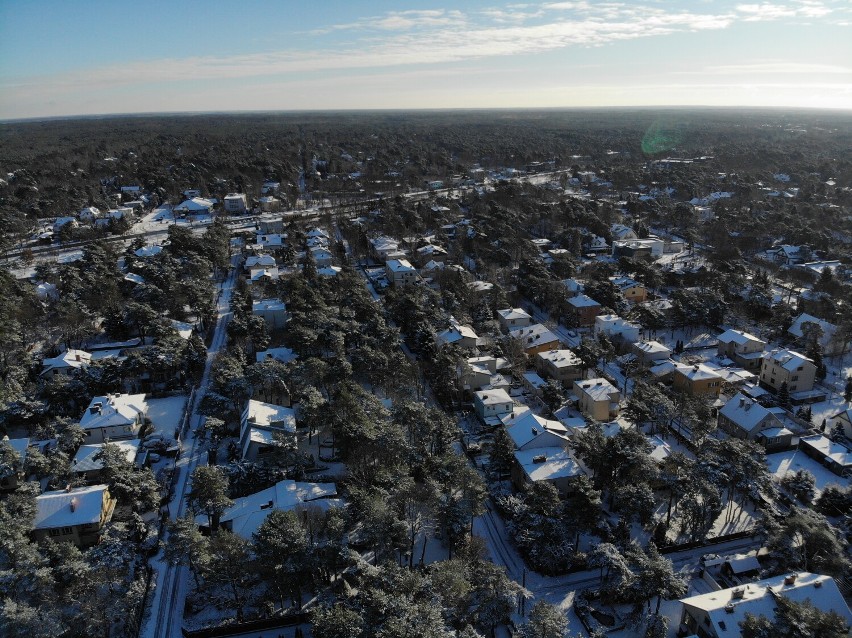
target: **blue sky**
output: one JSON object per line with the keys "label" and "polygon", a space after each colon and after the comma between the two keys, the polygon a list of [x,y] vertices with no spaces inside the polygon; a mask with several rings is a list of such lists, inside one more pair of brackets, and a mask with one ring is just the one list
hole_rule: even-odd
{"label": "blue sky", "polygon": [[852,3],[848,0],[785,0],[762,2],[673,1],[599,2],[591,0],[537,2],[373,0],[369,2],[266,0],[153,2],[55,0],[0,0],[0,119],[131,112],[309,109],[547,107],[674,105],[789,106],[852,109]]}

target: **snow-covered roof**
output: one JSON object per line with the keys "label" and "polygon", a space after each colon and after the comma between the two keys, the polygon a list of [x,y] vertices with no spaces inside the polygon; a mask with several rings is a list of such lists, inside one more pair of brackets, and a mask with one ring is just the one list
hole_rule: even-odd
{"label": "snow-covered roof", "polygon": [[54,369],[59,369],[72,368],[79,369],[91,363],[92,355],[84,350],[70,349],[53,358],[43,359],[43,370],[42,374]]}
{"label": "snow-covered roof", "polygon": [[602,378],[594,378],[575,382],[576,387],[577,386],[594,401],[609,401],[612,394],[620,391],[606,379]]}
{"label": "snow-covered roof", "polygon": [[741,634],[739,623],[743,621],[747,613],[754,615],[762,615],[770,619],[774,618],[776,605],[775,597],[780,596],[799,603],[808,600],[821,611],[834,611],[843,617],[848,624],[852,624],[852,614],[834,580],[829,576],[801,572],[787,576],[777,576],[733,588],[724,589],[680,600],[686,608],[691,607],[706,612],[710,619],[715,635],[721,638],[738,638]]}
{"label": "snow-covered roof", "polygon": [[730,343],[732,342],[740,345],[756,341],[765,343],[758,337],[742,331],[734,329],[729,329],[718,336],[718,341],[724,343]]}
{"label": "snow-covered roof", "polygon": [[570,298],[567,300],[569,304],[577,308],[584,307],[590,307],[601,306],[598,302],[586,295],[581,293],[574,297]]}
{"label": "snow-covered roof", "polygon": [[515,320],[522,320],[526,319],[531,320],[531,316],[521,308],[508,308],[497,310],[497,314],[506,321]]}
{"label": "snow-covered roof", "polygon": [[555,342],[559,342],[558,336],[545,326],[539,323],[526,327],[522,327],[510,330],[509,335],[516,339],[523,341],[525,345],[535,345],[546,344]]}
{"label": "snow-covered roof", "polygon": [[262,300],[254,301],[252,305],[252,310],[255,314],[267,311],[282,311],[286,310],[286,306],[284,302],[278,299],[264,299]]}
{"label": "snow-covered roof", "polygon": [[818,451],[824,456],[838,465],[842,467],[852,467],[852,452],[849,448],[822,435],[805,436],[800,439],[800,443],[808,446]]}
{"label": "snow-covered roof", "polygon": [[494,284],[492,283],[480,280],[476,280],[468,283],[468,287],[472,290],[476,292],[486,292],[494,289]]}
{"label": "snow-covered roof", "polygon": [[526,382],[529,385],[533,388],[538,389],[546,384],[545,380],[537,373],[533,371],[528,371],[523,373],[523,378]]}
{"label": "snow-covered roof", "polygon": [[96,396],[92,400],[80,420],[80,425],[84,430],[88,430],[108,427],[134,424],[140,415],[144,415],[148,408],[145,398],[145,394]]}
{"label": "snow-covered roof", "polygon": [[676,366],[676,371],[691,381],[696,381],[721,379],[721,376],[714,370],[705,364],[700,363],[690,366],[682,365]]}
{"label": "snow-covered roof", "polygon": [[141,284],[145,282],[145,278],[138,274],[130,272],[125,275],[123,279],[126,281],[136,284]]}
{"label": "snow-covered roof", "polygon": [[94,485],[46,492],[36,497],[36,513],[33,525],[34,529],[50,529],[62,527],[69,527],[97,523],[101,520],[104,496],[108,489],[106,485]]}
{"label": "snow-covered roof", "polygon": [[260,426],[272,427],[280,429],[284,429],[295,432],[296,426],[296,422],[295,413],[293,409],[277,405],[254,400],[249,400],[244,415],[244,419],[253,425]]}
{"label": "snow-covered roof", "polygon": [[803,324],[810,322],[818,325],[822,328],[823,334],[821,341],[824,344],[832,339],[837,329],[835,325],[806,313],[801,313],[793,322],[788,331],[792,335],[800,338],[804,336],[803,329]]}
{"label": "snow-covered roof", "polygon": [[804,355],[791,350],[775,349],[768,354],[765,359],[789,371],[794,371],[807,363],[813,365],[813,361]]}
{"label": "snow-covered roof", "polygon": [[556,349],[538,353],[538,357],[543,360],[548,362],[557,369],[580,366],[582,362],[574,352],[568,349]]}
{"label": "snow-covered roof", "polygon": [[767,419],[772,423],[778,423],[775,419],[771,419],[772,413],[766,408],[741,393],[739,393],[729,400],[721,410],[720,414],[731,421],[746,432],[751,432],[762,422]]}
{"label": "snow-covered roof", "polygon": [[393,259],[386,262],[386,268],[394,273],[409,272],[415,270],[409,261],[405,259]]}
{"label": "snow-covered roof", "polygon": [[617,287],[621,290],[626,290],[632,288],[638,287],[642,287],[644,285],[630,277],[624,276],[616,276],[610,278],[610,281]]}
{"label": "snow-covered roof", "polygon": [[317,273],[319,276],[330,277],[334,277],[342,272],[342,268],[338,266],[332,266],[321,267],[317,269]]}
{"label": "snow-covered roof", "polygon": [[516,460],[527,476],[532,481],[552,480],[577,476],[584,474],[583,469],[570,452],[562,447],[546,447],[515,451],[514,455]]}
{"label": "snow-covered roof", "polygon": [[150,257],[155,256],[161,253],[163,249],[162,246],[156,245],[146,245],[134,251],[135,255],[140,258],[146,258]]}
{"label": "snow-covered roof", "polygon": [[558,421],[548,420],[529,411],[525,411],[519,416],[512,418],[504,419],[506,430],[513,441],[517,449],[523,449],[540,436],[547,434],[546,443],[549,446],[568,444],[567,428]]}
{"label": "snow-covered roof", "polygon": [[634,347],[644,353],[649,354],[655,354],[662,353],[669,354],[673,351],[663,344],[657,341],[647,341],[643,342],[638,342],[634,344]]}
{"label": "snow-covered roof", "polygon": [[[72,473],[80,473],[90,471],[96,471],[103,468],[103,460],[99,458],[95,458],[103,449],[105,444],[94,444],[82,445],[78,450],[72,461],[72,465],[71,469]],[[139,439],[113,441],[109,444],[119,448],[129,463],[134,463],[140,442]]]}
{"label": "snow-covered roof", "polygon": [[275,348],[271,348],[256,353],[256,362],[260,362],[268,360],[275,360],[285,364],[297,359],[298,355],[291,349],[284,347],[279,347]]}
{"label": "snow-covered roof", "polygon": [[266,268],[271,267],[275,267],[277,264],[275,258],[268,254],[260,254],[258,255],[252,255],[247,257],[245,263],[245,268],[250,269],[258,267]]}
{"label": "snow-covered roof", "polygon": [[492,389],[494,390],[480,391],[475,392],[474,395],[483,405],[494,405],[506,403],[511,404],[513,401],[506,391],[502,389]]}
{"label": "snow-covered roof", "polygon": [[[331,506],[343,506],[341,501],[326,500],[337,495],[336,485],[332,483],[310,483],[284,480],[260,492],[236,499],[233,506],[224,511],[220,519],[221,524],[230,527],[231,531],[249,540],[262,524],[269,513],[274,510],[290,510],[306,504],[314,505],[325,509]],[[196,522],[201,525],[207,525],[207,516],[196,516]]]}
{"label": "snow-covered roof", "polygon": [[208,199],[198,197],[194,197],[183,202],[174,207],[174,210],[185,211],[197,211],[208,210],[212,208],[214,204],[214,202]]}
{"label": "snow-covered roof", "polygon": [[189,339],[192,335],[194,329],[193,325],[186,322],[182,322],[177,320],[172,319],[170,322],[172,326],[177,332],[180,337],[184,339]]}

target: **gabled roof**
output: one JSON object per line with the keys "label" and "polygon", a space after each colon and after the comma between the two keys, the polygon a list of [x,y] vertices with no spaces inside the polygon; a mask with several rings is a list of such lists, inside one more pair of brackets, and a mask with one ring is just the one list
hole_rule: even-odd
{"label": "gabled roof", "polygon": [[714,370],[708,366],[702,363],[698,363],[690,366],[686,365],[678,365],[676,368],[676,372],[682,375],[691,381],[695,381],[721,379],[721,376]]}
{"label": "gabled roof", "polygon": [[34,529],[50,529],[62,527],[69,527],[100,522],[104,500],[104,495],[108,490],[107,485],[98,485],[62,490],[48,491],[36,497],[36,514],[33,523]]}
{"label": "gabled roof", "polygon": [[394,259],[386,261],[386,267],[392,272],[396,273],[414,271],[416,270],[414,268],[408,260],[404,259]]}
{"label": "gabled roof", "polygon": [[208,210],[213,207],[214,203],[210,200],[198,197],[194,197],[181,203],[174,207],[174,210],[187,211],[195,211]]}
{"label": "gabled roof", "polygon": [[775,349],[770,352],[764,359],[772,362],[788,371],[793,371],[807,363],[813,365],[813,361],[804,355],[791,350]]}
{"label": "gabled roof", "polygon": [[805,313],[801,313],[793,322],[788,331],[792,335],[800,338],[804,336],[803,329],[803,324],[810,322],[819,325],[823,331],[823,336],[821,342],[824,344],[831,340],[836,332],[837,327],[829,322]]}
{"label": "gabled roof", "polygon": [[602,378],[587,379],[589,380],[576,381],[575,385],[579,387],[582,391],[595,401],[609,401],[612,394],[620,391],[606,379]]}
{"label": "gabled roof", "polygon": [[563,444],[568,445],[567,429],[558,421],[547,420],[529,411],[514,419],[506,419],[506,431],[512,439],[517,449],[523,449],[543,435],[547,435],[544,440],[547,446],[551,447]]}
{"label": "gabled roof", "polygon": [[269,267],[273,267],[277,265],[274,257],[268,254],[261,254],[257,255],[252,255],[247,257],[244,266],[247,269],[251,269],[257,267],[261,267],[265,268]]}
{"label": "gabled roof", "polygon": [[538,353],[538,357],[543,360],[548,362],[557,369],[571,367],[576,367],[581,365],[581,360],[573,351],[566,349],[556,349]]}
{"label": "gabled roof", "polygon": [[512,320],[527,319],[532,320],[532,317],[525,311],[521,308],[507,308],[503,309],[497,310],[497,314],[505,320],[508,321]]}
{"label": "gabled roof", "polygon": [[733,423],[746,432],[751,432],[761,423],[765,421],[774,424],[780,424],[769,410],[741,393],[740,392],[726,403],[724,407],[720,410],[720,414],[733,422]]}
{"label": "gabled roof", "polygon": [[513,403],[512,399],[504,389],[496,389],[492,390],[476,391],[474,395],[479,401],[485,405],[492,405],[506,403]]}
{"label": "gabled roof", "polygon": [[535,346],[555,342],[559,342],[559,337],[544,325],[539,323],[526,327],[515,328],[509,331],[509,335],[514,338],[520,340],[527,346]]}
{"label": "gabled roof", "polygon": [[80,420],[80,426],[84,429],[95,429],[134,424],[139,416],[147,411],[147,404],[145,400],[145,394],[137,394],[133,395],[121,394],[94,397]]}
{"label": "gabled roof", "polygon": [[765,344],[765,342],[759,338],[755,336],[736,329],[729,329],[718,336],[718,341],[724,343],[730,343],[732,342],[740,345],[751,342],[760,342]]}
{"label": "gabled roof", "polygon": [[634,344],[635,348],[647,354],[668,353],[672,353],[672,350],[660,342],[654,341],[647,341],[643,342],[638,342]]}
{"label": "gabled roof", "polygon": [[581,293],[574,297],[570,298],[567,300],[569,304],[577,308],[584,307],[591,307],[600,306],[601,304],[590,297],[586,295]]}
{"label": "gabled roof", "polygon": [[64,352],[56,357],[43,360],[43,374],[53,369],[57,369],[72,368],[79,369],[89,364],[92,358],[91,354],[83,350],[78,350],[72,349]]}
{"label": "gabled roof", "polygon": [[[99,470],[103,468],[103,460],[100,458],[95,458],[104,450],[105,443],[96,444],[82,445],[78,450],[72,461],[71,472],[76,473]],[[134,463],[140,442],[139,439],[113,441],[109,444],[119,448],[129,463]]]}
{"label": "gabled roof", "polygon": [[580,465],[570,452],[563,447],[553,446],[555,447],[534,448],[516,451],[514,455],[517,462],[531,481],[554,480],[561,478],[568,478],[581,475],[585,473]]}

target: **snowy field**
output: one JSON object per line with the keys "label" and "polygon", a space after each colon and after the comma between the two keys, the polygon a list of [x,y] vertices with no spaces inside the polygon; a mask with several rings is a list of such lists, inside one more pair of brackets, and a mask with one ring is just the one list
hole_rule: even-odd
{"label": "snowy field", "polygon": [[802,469],[808,470],[815,477],[816,499],[823,490],[830,485],[844,486],[849,484],[849,480],[836,475],[800,450],[793,450],[766,455],[767,463],[770,473],[780,480],[789,472],[795,472]]}
{"label": "snowy field", "polygon": [[175,428],[179,425],[187,399],[186,394],[158,399],[148,399],[148,418],[150,418],[153,424],[154,432],[162,433],[164,436],[173,437]]}

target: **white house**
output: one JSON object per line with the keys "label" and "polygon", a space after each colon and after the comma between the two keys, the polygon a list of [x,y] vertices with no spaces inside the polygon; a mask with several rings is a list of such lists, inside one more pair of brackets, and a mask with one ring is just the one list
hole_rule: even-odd
{"label": "white house", "polygon": [[268,329],[271,330],[283,328],[287,320],[286,306],[284,302],[278,299],[264,299],[253,301],[252,308],[253,314],[263,318]]}
{"label": "white house", "polygon": [[498,321],[504,331],[508,331],[517,328],[530,326],[533,322],[532,316],[520,308],[508,308],[497,310]]}
{"label": "white house", "polygon": [[83,548],[96,544],[100,537],[100,530],[111,520],[116,501],[110,495],[107,485],[86,486],[45,492],[36,497],[36,512],[33,524],[33,536],[37,541],[48,537],[55,541],[74,543],[78,547]]}
{"label": "white house", "polygon": [[42,371],[40,376],[52,378],[60,375],[69,376],[75,371],[86,368],[91,362],[92,358],[91,354],[82,350],[72,349],[64,352],[56,357],[44,359],[42,363]]}
{"label": "white house", "polygon": [[107,440],[130,439],[137,437],[147,412],[148,407],[144,394],[129,395],[125,394],[111,395],[97,396],[93,398],[80,420],[80,425],[85,433],[87,443],[100,443]]}
{"label": "white house", "polygon": [[470,326],[460,324],[454,317],[451,317],[449,327],[435,335],[435,343],[437,348],[452,344],[465,348],[476,348],[478,336]]}
{"label": "white house", "polygon": [[474,393],[473,398],[474,408],[477,414],[484,420],[494,417],[498,418],[512,412],[515,403],[505,390],[501,389],[494,389],[492,390],[483,390]]}
{"label": "white house", "polygon": [[258,268],[271,268],[277,266],[275,258],[268,254],[262,253],[257,255],[251,255],[246,258],[244,265],[245,270],[249,271]]}
{"label": "white house", "polygon": [[616,315],[599,315],[595,317],[594,324],[594,335],[597,336],[602,333],[615,340],[619,340],[631,344],[638,341],[641,329],[640,325],[626,320]]}
{"label": "white house", "polygon": [[407,259],[391,259],[386,262],[386,272],[387,278],[392,285],[397,286],[404,286],[416,282],[417,278],[417,271]]}
{"label": "white house", "polygon": [[246,195],[242,193],[229,193],[224,197],[223,202],[224,210],[231,214],[242,214],[246,212],[247,208],[247,202]]}
{"label": "white house", "polygon": [[296,419],[294,409],[254,400],[249,400],[241,418],[240,445],[243,460],[254,461],[273,450],[276,444],[275,437],[276,433],[295,435],[296,429]]}
{"label": "white house", "polygon": [[320,246],[316,246],[309,249],[312,255],[315,263],[318,268],[324,268],[332,265],[333,259],[333,255],[326,247]]}
{"label": "white house", "polygon": [[212,210],[215,203],[211,200],[199,197],[194,197],[184,201],[174,207],[172,212],[185,215],[189,214],[192,215],[209,214]]}

